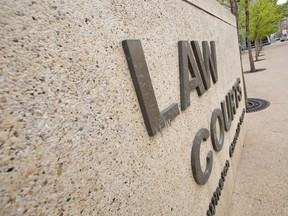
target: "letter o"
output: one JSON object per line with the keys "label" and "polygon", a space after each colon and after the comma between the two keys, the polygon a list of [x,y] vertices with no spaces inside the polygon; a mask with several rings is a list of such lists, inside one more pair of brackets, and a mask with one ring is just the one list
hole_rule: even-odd
{"label": "letter o", "polygon": [[[212,114],[210,125],[211,137],[212,144],[215,151],[219,152],[222,149],[224,141],[224,124],[223,117],[222,113],[220,109],[215,109]],[[220,129],[220,137],[218,141],[218,138],[216,128],[216,121],[218,118]]]}

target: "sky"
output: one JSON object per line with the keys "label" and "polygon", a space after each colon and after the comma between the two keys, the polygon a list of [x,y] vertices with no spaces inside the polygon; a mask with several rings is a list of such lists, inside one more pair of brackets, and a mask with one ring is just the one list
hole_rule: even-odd
{"label": "sky", "polygon": [[288,0],[278,0],[277,3],[277,4],[281,4],[286,2]]}

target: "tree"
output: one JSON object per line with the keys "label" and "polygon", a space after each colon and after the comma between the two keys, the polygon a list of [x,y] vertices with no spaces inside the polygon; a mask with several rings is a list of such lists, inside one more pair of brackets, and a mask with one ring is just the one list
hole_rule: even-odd
{"label": "tree", "polygon": [[276,6],[275,2],[274,2],[270,0],[256,0],[258,1],[251,2],[249,7],[250,15],[250,40],[254,40],[255,48],[255,55],[256,61],[258,61],[258,57],[261,49],[262,47],[262,38],[266,37],[266,36],[276,32],[277,28],[277,22],[281,19],[282,15],[277,13]]}
{"label": "tree", "polygon": [[255,72],[256,71],[254,61],[253,62],[252,49],[250,35],[250,30],[249,23],[250,25],[249,18],[249,0],[245,0],[245,15],[246,21],[245,25],[246,33],[246,38],[248,45],[248,49],[250,65],[250,70],[251,72]]}
{"label": "tree", "polygon": [[[248,105],[247,92],[245,79],[243,71],[242,57],[241,52],[241,42],[242,44],[241,35],[242,35],[240,29],[241,29],[239,26],[239,13],[238,6],[239,0],[218,0],[218,2],[226,6],[230,7],[231,11],[231,13],[235,16],[236,20],[237,33],[238,39],[239,50],[240,56],[241,68],[244,92],[245,106],[248,107]],[[240,11],[242,11],[242,8],[244,7],[240,7]]]}
{"label": "tree", "polygon": [[238,1],[236,0],[230,0],[231,12],[235,17],[236,19],[237,34],[238,38],[239,51],[240,55],[241,68],[243,84],[244,92],[244,96],[246,108],[248,106],[248,102],[247,93],[246,84],[243,71],[242,57],[241,52],[241,40],[240,35],[239,20],[238,5]]}
{"label": "tree", "polygon": [[[281,25],[281,23],[280,23],[282,19],[282,18],[287,17],[288,17],[288,1],[285,3],[280,5],[276,5],[276,7],[277,13],[282,15],[281,20],[280,18],[279,24]],[[279,38],[282,34],[282,32],[280,31],[276,33],[278,36]],[[278,30],[282,30],[281,26],[280,29]]]}

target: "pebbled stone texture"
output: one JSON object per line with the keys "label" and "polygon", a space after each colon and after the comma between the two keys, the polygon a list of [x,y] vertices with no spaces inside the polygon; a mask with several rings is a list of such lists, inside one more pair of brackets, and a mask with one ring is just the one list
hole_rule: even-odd
{"label": "pebbled stone texture", "polygon": [[[153,0],[142,1],[58,0],[37,1],[25,0],[1,0],[0,96],[0,215],[192,215],[204,215],[218,182],[221,170],[229,156],[229,145],[233,138],[237,123],[234,121],[229,134],[225,132],[225,142],[222,151],[214,154],[213,169],[209,180],[206,185],[200,187],[194,181],[191,170],[190,155],[194,136],[201,127],[209,127],[210,118],[213,110],[220,107],[220,102],[236,80],[241,75],[235,25],[226,23],[183,1],[168,0],[164,2]],[[125,39],[141,39],[158,104],[161,110],[171,103],[180,103],[178,52],[178,40],[216,40],[219,81],[199,99],[196,92],[191,93],[191,107],[181,114],[167,127],[154,137],[148,137],[121,43]],[[210,140],[201,147],[201,159],[204,168],[206,154],[213,148]],[[217,12],[222,11],[230,21],[234,17],[217,3],[211,3]],[[220,201],[217,213],[225,212],[226,204]],[[233,182],[233,177],[228,175],[227,181]],[[237,149],[244,142],[241,137]],[[229,198],[230,192],[222,192]],[[238,111],[235,119],[242,114]],[[239,110],[245,106],[241,103]]]}

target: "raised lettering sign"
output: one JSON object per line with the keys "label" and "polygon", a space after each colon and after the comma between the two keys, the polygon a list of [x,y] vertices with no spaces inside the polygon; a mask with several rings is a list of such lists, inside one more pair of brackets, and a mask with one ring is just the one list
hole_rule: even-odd
{"label": "raised lettering sign", "polygon": [[169,123],[179,114],[178,104],[174,103],[168,106],[167,108],[160,112],[152,84],[147,65],[142,47],[140,40],[123,40],[123,46],[130,72],[136,92],[141,109],[145,124],[149,135],[154,136],[160,129],[165,127]]}
{"label": "raised lettering sign", "polygon": [[[172,104],[160,112],[158,106],[151,80],[148,69],[143,50],[140,40],[124,40],[123,46],[130,72],[137,95],[146,127],[149,135],[153,136],[161,129],[173,120],[180,113],[177,102]],[[203,95],[211,86],[211,77],[214,84],[218,81],[218,74],[216,60],[216,55],[215,42],[210,42],[210,49],[207,41],[202,42],[202,54],[198,41],[192,41],[191,44],[187,41],[178,41],[179,55],[180,85],[181,110],[186,110],[190,105],[190,92],[196,89],[198,96]],[[191,153],[191,166],[193,175],[195,180],[198,184],[203,185],[208,181],[212,170],[213,162],[213,152],[210,150],[206,157],[206,168],[202,172],[200,161],[200,148],[202,141],[207,141],[210,135],[213,148],[217,153],[223,148],[225,131],[228,132],[230,128],[240,102],[242,99],[242,90],[240,86],[240,80],[238,77],[235,83],[225,96],[225,99],[220,102],[221,109],[215,108],[211,116],[210,127],[210,131],[205,128],[201,128],[194,137]],[[240,126],[238,126],[234,140],[229,149],[230,157],[233,153],[240,130]],[[209,214],[215,212],[215,203],[217,203],[217,193],[209,207]],[[219,188],[223,189],[224,179],[219,179]],[[219,125],[219,130],[217,130],[217,125]]]}

